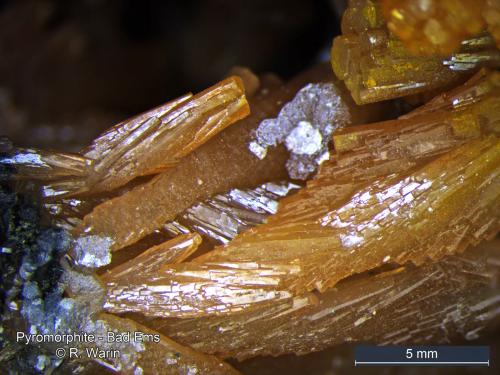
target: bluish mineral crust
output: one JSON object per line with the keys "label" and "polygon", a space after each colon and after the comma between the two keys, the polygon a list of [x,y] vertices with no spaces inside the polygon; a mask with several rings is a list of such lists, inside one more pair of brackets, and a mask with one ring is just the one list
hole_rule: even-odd
{"label": "bluish mineral crust", "polygon": [[[31,196],[14,192],[8,185],[8,180],[16,170],[3,164],[0,173],[0,280],[1,289],[0,300],[1,317],[0,322],[0,372],[12,374],[33,374],[50,372],[59,366],[62,361],[54,356],[53,352],[42,346],[24,345],[16,341],[16,333],[20,331],[28,333],[52,333],[61,314],[61,309],[64,301],[63,294],[65,288],[62,277],[64,273],[60,260],[69,248],[71,241],[70,236],[65,230],[48,226],[42,224],[35,196]],[[0,142],[0,159],[10,157],[9,143],[4,138]]]}
{"label": "bluish mineral crust", "polygon": [[[40,191],[36,184],[28,184],[29,188],[21,193],[12,189],[9,182],[16,172],[15,168],[4,161],[15,157],[15,149],[7,139],[2,137],[0,143],[0,281],[0,293],[0,374],[38,374],[53,373],[54,369],[59,369],[64,360],[56,357],[54,344],[41,343],[29,344],[17,341],[17,333],[34,334],[73,334],[77,332],[83,332],[96,312],[101,309],[103,302],[103,290],[97,279],[83,268],[79,269],[74,266],[90,267],[101,266],[109,261],[108,243],[100,239],[86,243],[79,243],[84,264],[70,262],[66,255],[69,249],[77,244],[66,230],[43,222],[40,213]],[[67,292],[79,298],[70,298],[63,294]],[[94,252],[88,250],[100,244]]]}

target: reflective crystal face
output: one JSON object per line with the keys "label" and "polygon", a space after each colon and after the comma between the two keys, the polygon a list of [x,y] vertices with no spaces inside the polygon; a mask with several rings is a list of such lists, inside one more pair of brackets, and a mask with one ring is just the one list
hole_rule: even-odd
{"label": "reflective crystal face", "polygon": [[[342,20],[342,35],[334,39],[331,64],[340,81],[320,66],[285,85],[273,77],[258,77],[241,67],[242,79],[232,76],[195,95],[190,93],[114,126],[77,154],[16,147],[0,138],[0,179],[8,174],[17,188],[40,188],[42,205],[55,228],[36,228],[37,214],[17,195],[1,186],[2,219],[0,230],[14,240],[0,247],[0,260],[15,259],[1,280],[7,287],[0,332],[1,346],[6,324],[22,324],[30,334],[77,332],[106,337],[100,349],[121,353],[96,362],[114,373],[139,374],[159,373],[236,374],[223,358],[245,359],[259,355],[305,354],[346,342],[375,342],[384,345],[442,343],[476,339],[499,323],[500,268],[498,232],[500,228],[500,73],[481,69],[462,86],[456,83],[479,66],[499,62],[495,19],[496,1],[480,1],[473,10],[472,1],[351,0]],[[32,359],[34,369],[47,372],[60,364],[49,346],[38,345]],[[444,10],[456,15],[458,6],[468,11],[456,24],[468,30],[450,28],[449,18],[440,16]],[[422,43],[441,52],[450,47],[450,56],[421,53]],[[94,349],[83,339],[74,344],[80,350]],[[134,340],[108,340],[129,333],[134,334]],[[403,96],[405,101],[365,105]],[[476,35],[478,24],[492,33]],[[20,347],[12,344],[1,355]]]}

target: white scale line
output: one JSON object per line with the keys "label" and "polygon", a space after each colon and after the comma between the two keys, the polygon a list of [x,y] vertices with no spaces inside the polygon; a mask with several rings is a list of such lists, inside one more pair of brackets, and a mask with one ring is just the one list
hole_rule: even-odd
{"label": "white scale line", "polygon": [[382,365],[387,364],[385,365],[392,364],[404,364],[402,365],[411,364],[437,364],[435,365],[444,364],[450,364],[465,365],[474,364],[481,365],[485,365],[489,366],[489,361],[481,362],[437,362],[433,362],[411,361],[400,361],[402,362],[395,361],[389,362],[367,361],[356,361],[355,359],[355,366],[362,364],[380,364]]}

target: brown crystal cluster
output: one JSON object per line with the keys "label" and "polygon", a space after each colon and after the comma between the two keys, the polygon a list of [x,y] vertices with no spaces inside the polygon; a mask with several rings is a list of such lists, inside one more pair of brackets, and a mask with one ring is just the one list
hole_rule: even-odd
{"label": "brown crystal cluster", "polygon": [[[264,160],[259,159],[248,148],[248,144],[260,121],[275,114],[285,100],[290,100],[298,89],[306,83],[331,79],[331,72],[319,67],[308,72],[288,84],[284,85],[269,78],[263,77],[259,92],[251,99],[252,115],[239,122],[234,126],[181,160],[178,165],[158,175],[149,181],[95,207],[92,212],[85,216],[77,231],[90,235],[104,236],[113,238],[112,250],[116,250],[132,244],[151,233],[197,202],[238,187],[249,188],[272,180],[276,181],[289,178],[285,168],[287,153],[282,147],[276,147],[269,152]],[[363,122],[371,115],[380,116],[373,110],[359,111],[342,89],[342,100],[349,109],[349,117],[339,119],[340,124],[348,124],[352,121]]]}
{"label": "brown crystal cluster", "polygon": [[116,125],[98,138],[83,152],[85,156],[96,160],[90,182],[93,192],[110,191],[137,177],[159,173],[178,163],[179,160],[231,124],[249,114],[249,108],[244,93],[243,81],[237,76],[226,79],[213,87],[193,96],[189,94],[138,116],[132,120]]}
{"label": "brown crystal cluster", "polygon": [[[361,277],[348,279],[322,294],[305,295],[231,316],[221,316],[176,320],[155,319],[147,322],[177,341],[201,351],[227,357],[235,357],[241,360],[258,355],[280,355],[286,353],[304,354],[346,342],[373,342],[386,345],[441,343],[465,337],[468,341],[477,338],[491,322],[498,318],[498,290],[493,286],[500,275],[498,248],[500,243],[499,239],[486,243],[460,256],[450,256],[437,263],[427,263],[420,267],[406,266],[373,275],[365,274]],[[481,276],[474,279],[471,274]],[[259,332],[258,343],[255,332]]]}
{"label": "brown crystal cluster", "polygon": [[[361,104],[380,101],[422,92],[454,84],[460,80],[460,76],[480,65],[499,66],[500,56],[491,35],[474,36],[462,43],[462,48],[454,54],[445,57],[434,54],[430,56],[419,56],[412,53],[401,40],[399,40],[385,24],[380,2],[370,0],[351,0],[342,20],[342,35],[335,38],[331,52],[333,69],[338,78],[344,80],[356,103]],[[453,1],[431,1],[426,3],[437,6],[441,4],[460,3]],[[405,19],[395,26],[399,32],[404,29],[399,26],[411,27]],[[420,3],[419,1],[397,2],[397,4]]]}
{"label": "brown crystal cluster", "polygon": [[[437,56],[414,56],[397,37],[412,27],[435,37],[434,16],[441,27],[448,24],[443,9],[460,4],[467,13],[461,20],[488,19],[490,25],[495,4],[485,1],[472,11],[469,1],[425,2],[430,32],[419,24],[384,23],[382,9],[394,18],[393,1],[352,0],[343,18],[343,35],[335,39],[332,51],[332,67],[358,104],[423,93],[433,99],[405,113],[401,102],[356,106],[343,83],[319,66],[285,85],[271,74],[258,77],[240,67],[241,78],[231,77],[196,95],[189,94],[110,128],[79,154],[16,148],[1,162],[15,168],[17,180],[38,179],[49,216],[59,225],[71,230],[75,238],[65,264],[67,295],[93,310],[77,328],[86,332],[142,332],[157,338],[139,345],[120,343],[123,358],[97,362],[118,373],[238,373],[219,358],[246,359],[258,355],[304,354],[345,342],[373,341],[381,344],[445,343],[459,338],[473,340],[499,322],[499,241],[496,237],[500,228],[500,72],[477,67],[483,63],[498,63],[498,51],[489,35],[474,38],[462,43],[462,51],[445,60]],[[319,172],[305,183],[292,180],[286,154],[293,148],[296,161],[318,162]],[[415,1],[398,3],[405,18],[416,14]],[[476,34],[473,21],[464,34],[448,33],[458,40]],[[457,69],[476,73],[463,84],[455,83],[466,78]],[[256,154],[256,133],[259,146],[265,145],[265,155]]]}
{"label": "brown crystal cluster", "polygon": [[[264,223],[242,234],[229,243],[189,262],[165,268],[154,276],[146,272],[135,274],[133,279],[115,280],[111,271],[105,308],[113,312],[140,312],[147,316],[186,317],[235,312],[314,290],[324,291],[350,275],[370,270],[390,261],[402,264],[408,261],[421,265],[427,258],[438,260],[446,255],[462,252],[467,246],[494,235],[498,230],[500,189],[497,175],[500,164],[500,145],[498,137],[499,76],[494,73],[481,75],[455,93],[445,95],[401,119],[344,129],[334,137],[338,152],[335,158],[323,164],[321,171],[303,190],[281,201],[279,211]],[[471,101],[469,93],[477,93]]]}
{"label": "brown crystal cluster", "polygon": [[487,29],[495,39],[498,47],[500,44],[500,3],[496,0],[402,0],[381,0],[381,8],[387,23],[388,28],[404,42],[409,51],[416,54],[429,54],[436,53],[447,55],[458,50],[463,40],[476,35]]}
{"label": "brown crystal cluster", "polygon": [[[498,241],[483,244],[460,255],[467,249],[495,236],[500,227],[500,138],[500,75],[483,70],[464,85],[441,95],[398,119],[345,128],[334,133],[335,155],[321,166],[319,174],[297,193],[280,201],[279,209],[264,223],[242,233],[227,244],[190,261],[156,263],[161,255],[151,249],[102,275],[106,288],[105,310],[114,313],[134,313],[134,319],[202,352],[243,359],[263,354],[306,353],[341,342],[370,340],[386,344],[444,342],[459,337],[474,339],[497,319]],[[266,196],[261,190],[256,190],[246,199],[258,206]],[[227,207],[216,214],[212,218],[223,218]],[[447,321],[454,321],[443,333],[435,327],[447,327]],[[231,206],[235,216],[240,206]],[[484,275],[479,278],[469,278],[469,274]],[[266,339],[256,343],[256,334]]]}
{"label": "brown crystal cluster", "polygon": [[189,94],[114,126],[99,137],[88,147],[79,154],[72,154],[32,149],[18,149],[13,157],[2,161],[15,167],[18,172],[16,176],[47,181],[43,187],[43,194],[45,199],[70,197],[90,191],[95,194],[105,191],[111,191],[138,177],[159,173],[173,166],[183,157],[231,124],[249,114],[249,108],[244,93],[243,83],[239,77],[233,76],[194,96]]}

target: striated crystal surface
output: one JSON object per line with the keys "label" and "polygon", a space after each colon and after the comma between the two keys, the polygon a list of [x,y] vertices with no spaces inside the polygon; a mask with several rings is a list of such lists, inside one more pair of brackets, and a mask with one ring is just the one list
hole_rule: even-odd
{"label": "striated crystal surface", "polygon": [[[162,335],[132,320],[118,317],[108,314],[100,314],[97,319],[87,322],[84,328],[89,334],[93,334],[97,339],[99,349],[109,351],[107,357],[95,359],[98,363],[116,373],[133,375],[144,374],[238,374],[240,373],[216,357],[198,352],[186,346],[181,345]],[[108,339],[109,331],[117,338],[114,343]],[[130,340],[119,340],[127,335],[133,336]],[[92,349],[92,345],[87,345],[86,351]],[[118,356],[113,354],[116,349]]]}
{"label": "striated crystal surface", "polygon": [[154,276],[162,270],[160,269],[169,264],[180,263],[192,254],[198,247],[202,241],[201,236],[197,233],[190,233],[178,236],[157,246],[152,247],[131,260],[113,268],[102,276],[103,280],[109,282],[120,279],[125,280],[129,278],[133,279],[140,275]]}
{"label": "striated crystal surface", "polygon": [[444,58],[436,55],[428,56],[417,56],[408,51],[402,42],[389,32],[382,17],[380,5],[377,1],[365,0],[351,0],[342,20],[342,35],[335,38],[332,49],[331,58],[332,67],[337,77],[343,80],[357,103],[362,104],[394,98],[449,86],[460,78],[460,74],[481,65],[499,66],[500,55],[491,36],[478,36],[463,42],[463,49],[456,54]]}
{"label": "striated crystal surface", "polygon": [[13,177],[21,179],[54,180],[66,177],[87,177],[93,164],[93,160],[78,154],[61,152],[49,151],[31,148],[14,148],[9,155],[1,158],[0,163],[6,165],[13,166],[16,171]]}
{"label": "striated crystal surface", "polygon": [[195,319],[161,319],[145,320],[145,324],[153,326],[178,341],[201,351],[228,357],[235,357],[241,360],[259,355],[281,355],[287,353],[305,354],[345,342],[371,342],[383,345],[424,344],[446,344],[458,339],[473,340],[500,321],[500,292],[498,286],[500,275],[500,239],[484,243],[477,248],[471,248],[459,256],[449,256],[436,263],[428,263],[419,267],[409,265],[373,274],[367,273],[344,280],[335,287],[321,294],[305,294],[286,301],[270,304],[232,316],[206,317]]}
{"label": "striated crystal surface", "polygon": [[[333,160],[325,162],[318,176],[303,189],[282,201],[278,213],[270,217],[267,222],[238,236],[225,247],[221,247],[190,262],[166,268],[155,278],[139,278],[132,283],[108,285],[106,308],[114,312],[135,311],[151,316],[200,316],[208,314],[229,313],[256,306],[266,301],[283,299],[315,289],[323,291],[350,275],[377,267],[389,260],[402,264],[408,261],[421,265],[426,259],[438,260],[446,255],[461,252],[468,245],[493,236],[499,229],[500,180],[498,175],[500,166],[500,142],[496,135],[486,135],[498,128],[497,101],[496,74],[479,77],[460,89],[437,98],[425,107],[394,123],[358,127],[360,134],[354,145],[339,147],[343,153]],[[477,98],[467,96],[475,90],[481,92]],[[364,138],[363,131],[376,136]],[[352,155],[346,152],[352,147]]]}
{"label": "striated crystal surface", "polygon": [[483,102],[483,109],[485,117],[485,122],[491,130],[496,124],[495,120],[490,120],[495,116],[498,97],[500,93],[500,73],[497,71],[490,71],[486,69],[482,69],[464,84],[456,88],[437,96],[425,104],[407,114],[399,118],[407,118],[417,114],[426,113],[439,110],[456,110],[463,109],[472,104]]}
{"label": "striated crystal surface", "polygon": [[399,38],[404,41],[406,46],[412,53],[421,54],[431,54],[436,52],[445,55],[455,52],[460,47],[460,43],[465,39],[475,35],[488,28],[499,44],[500,40],[498,33],[498,28],[500,16],[500,3],[496,0],[440,0],[381,0],[381,8],[387,23],[388,28]]}
{"label": "striated crystal surface", "polygon": [[89,188],[88,179],[81,179],[69,178],[55,181],[51,181],[44,184],[41,189],[42,195],[46,201],[53,202],[57,202],[62,199],[80,195],[87,192]]}
{"label": "striated crystal surface", "polygon": [[247,116],[250,111],[244,92],[243,83],[239,77],[234,76],[224,80],[194,96],[189,94],[117,125],[107,131],[93,142],[84,152],[85,156],[96,160],[90,182],[93,192],[112,190],[139,176],[154,174],[174,165],[182,158],[231,124]]}
{"label": "striated crystal surface", "polygon": [[21,180],[38,180],[42,186],[42,195],[45,199],[60,198],[67,196],[84,192],[88,190],[88,178],[92,171],[94,163],[92,159],[73,153],[43,150],[32,148],[15,148],[13,147],[0,158],[0,165],[9,168],[14,168],[15,172],[12,177]]}
{"label": "striated crystal surface", "polygon": [[70,265],[63,262],[65,270],[63,281],[66,287],[66,293],[72,298],[64,298],[61,302],[55,317],[44,317],[47,321],[48,332],[57,334],[70,333],[93,335],[94,340],[76,340],[72,342],[57,344],[61,347],[68,346],[77,348],[80,355],[79,362],[87,366],[89,361],[94,361],[114,373],[137,375],[162,373],[169,374],[189,373],[204,374],[238,374],[233,368],[220,360],[216,357],[199,352],[175,342],[156,331],[131,320],[107,314],[101,313],[103,289],[99,282],[93,275],[76,272]]}
{"label": "striated crystal surface", "polygon": [[355,190],[342,191],[343,183],[321,185],[321,175],[316,179],[315,184],[284,200],[278,214],[270,217],[267,224],[256,227],[236,238],[228,246],[198,258],[197,262],[210,263],[252,261],[264,266],[268,264],[293,264],[300,268],[296,275],[285,277],[280,284],[293,291],[322,290],[347,276],[378,266],[387,255],[396,262],[403,263],[409,260],[419,265],[427,258],[436,260],[444,255],[461,251],[469,243],[477,243],[480,239],[490,236],[498,230],[498,209],[500,192],[498,174],[500,166],[500,143],[497,137],[492,136],[476,141],[471,141],[431,161],[403,173],[356,186]]}
{"label": "striated crystal surface", "polygon": [[346,178],[359,180],[370,179],[375,174],[383,172],[384,168],[398,168],[403,170],[415,165],[415,158],[430,157],[451,148],[490,132],[500,134],[500,117],[499,113],[500,99],[500,76],[497,72],[489,73],[482,71],[459,89],[440,95],[425,105],[403,116],[399,119],[359,126],[348,127],[334,133],[334,144],[337,152],[335,156],[337,163],[331,163],[325,166],[332,179],[339,181]]}
{"label": "striated crystal surface", "polygon": [[[331,79],[331,73],[322,66],[307,73],[283,87],[271,80],[269,88],[264,79],[261,91],[252,98],[252,115],[242,120],[181,160],[178,165],[156,176],[152,180],[98,206],[89,214],[85,216],[83,224],[76,229],[76,233],[89,233],[112,237],[116,241],[112,248],[116,250],[134,243],[169,221],[174,220],[176,216],[197,202],[202,201],[218,193],[222,193],[234,188],[251,188],[266,182],[283,180],[287,178],[285,167],[287,156],[286,150],[279,146],[269,151],[265,160],[261,160],[250,151],[247,146],[258,124],[265,118],[276,115],[283,103],[292,99],[296,91],[307,82]],[[346,100],[353,112],[352,117],[359,121],[370,115],[377,117],[377,109],[356,109],[347,96]]]}
{"label": "striated crystal surface", "polygon": [[[402,177],[397,176],[384,181],[378,180],[363,188],[354,190],[352,186],[342,191],[343,185],[327,185],[306,189],[283,202],[284,210],[271,218],[269,222],[239,236],[223,249],[218,249],[194,261],[165,269],[155,277],[139,277],[132,282],[108,284],[106,307],[111,312],[136,311],[152,316],[196,316],[221,312],[234,312],[261,302],[286,298],[315,289],[323,291],[345,277],[379,266],[388,257],[399,264],[409,260],[420,265],[427,257],[436,260],[445,255],[462,251],[466,245],[489,237],[498,230],[500,146],[496,136],[477,141],[471,141]],[[313,199],[306,199],[310,193]]]}
{"label": "striated crystal surface", "polygon": [[104,309],[109,312],[116,313],[136,312],[155,317],[169,317],[173,316],[188,317],[230,313],[241,311],[251,306],[265,303],[269,301],[287,300],[293,297],[291,292],[279,287],[280,280],[288,276],[297,274],[300,269],[295,265],[279,264],[259,267],[258,263],[246,262],[236,262],[221,264],[200,265],[187,262],[176,266],[170,265],[154,276],[141,274],[127,281],[115,280],[106,283],[107,293]]}
{"label": "striated crystal surface", "polygon": [[254,189],[233,189],[225,194],[220,194],[193,206],[177,217],[176,221],[167,223],[164,227],[174,235],[180,234],[190,230],[196,231],[217,242],[226,244],[238,234],[258,224],[263,224],[268,216],[277,212],[278,208],[278,200],[301,186],[288,182],[266,183]]}
{"label": "striated crystal surface", "polygon": [[[92,359],[104,372],[130,374],[234,374],[239,373],[219,358],[245,359],[260,355],[305,354],[346,342],[370,342],[385,345],[453,343],[474,340],[500,325],[500,73],[484,67],[500,68],[500,0],[350,0],[342,22],[342,35],[334,40],[331,58],[333,70],[346,86],[333,77],[331,66],[317,68],[284,85],[274,75],[257,76],[244,67],[234,67],[230,77],[197,95],[188,94],[123,122],[104,133],[79,154],[16,148],[0,136],[0,180],[6,181],[13,172],[15,189],[41,190],[42,202],[53,224],[72,230],[73,240],[61,230],[31,240],[22,216],[37,216],[22,200],[3,191],[0,201],[7,210],[0,229],[16,241],[1,246],[2,257],[16,256],[17,244],[42,251],[21,265],[11,292],[22,296],[5,304],[12,321],[0,327],[0,341],[19,327],[31,333],[83,333],[98,336],[98,345],[81,342],[75,345],[84,352],[108,350],[104,358]],[[50,342],[25,347],[17,342],[0,351],[0,362],[27,351],[36,369],[49,371],[63,363],[57,370],[81,373],[88,364],[87,359],[72,361],[56,359]],[[476,71],[474,78],[396,119],[397,114],[469,78]],[[52,267],[52,252],[70,248]],[[44,279],[58,290],[45,294]],[[11,213],[12,205],[21,206],[21,216]],[[405,99],[372,105],[366,104],[400,97]],[[313,177],[303,186],[289,182]],[[126,340],[109,340],[110,336],[123,336]]]}

